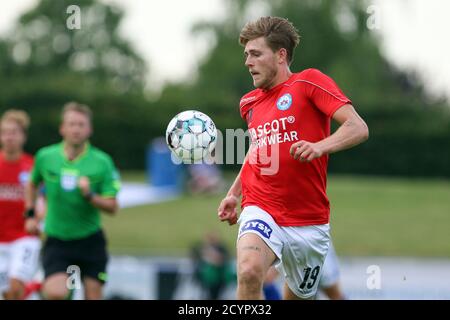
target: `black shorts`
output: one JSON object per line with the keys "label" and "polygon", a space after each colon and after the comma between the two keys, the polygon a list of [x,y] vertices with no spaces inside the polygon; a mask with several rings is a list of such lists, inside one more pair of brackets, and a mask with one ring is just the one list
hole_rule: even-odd
{"label": "black shorts", "polygon": [[[80,267],[81,278],[87,277],[95,279],[103,284],[107,281],[106,267],[108,260],[108,255],[106,247],[107,243],[103,231],[99,230],[98,232],[81,239],[64,241],[53,237],[48,237],[44,245],[42,255],[42,262],[46,279],[53,274],[62,272],[67,274],[69,265],[74,265]],[[70,277],[70,271],[68,274]]]}

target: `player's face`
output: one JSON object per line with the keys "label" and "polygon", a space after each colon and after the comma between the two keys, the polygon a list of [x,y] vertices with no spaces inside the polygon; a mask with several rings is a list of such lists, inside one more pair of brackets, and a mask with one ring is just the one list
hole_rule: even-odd
{"label": "player's face", "polygon": [[269,89],[274,85],[278,71],[277,56],[267,44],[264,37],[260,37],[249,41],[246,45],[244,50],[245,60],[245,64],[248,68],[253,79],[253,83],[256,88]]}
{"label": "player's face", "polygon": [[60,132],[65,142],[71,145],[75,146],[79,146],[85,143],[90,136],[92,131],[90,122],[89,118],[85,115],[79,112],[75,111],[67,111],[64,115],[62,124],[60,128]]}
{"label": "player's face", "polygon": [[19,124],[14,121],[4,121],[0,123],[0,141],[2,148],[5,152],[16,152],[21,151],[26,140],[26,136]]}

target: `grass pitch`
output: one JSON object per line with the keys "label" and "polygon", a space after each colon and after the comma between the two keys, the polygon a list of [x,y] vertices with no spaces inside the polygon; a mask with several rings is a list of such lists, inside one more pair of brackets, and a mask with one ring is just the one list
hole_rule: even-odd
{"label": "grass pitch", "polygon": [[[332,208],[331,215],[332,235],[338,255],[353,256],[417,256],[450,257],[450,180],[415,180],[373,177],[329,176],[328,193]],[[217,207],[223,195],[211,196],[194,196],[186,194],[175,200],[156,204],[122,209],[115,218],[103,217],[104,226],[108,235],[111,252],[117,254],[186,255],[192,244],[202,238],[205,232],[212,230],[220,234],[233,253],[238,226],[231,227],[217,219]],[[144,173],[128,173],[123,176],[125,181],[145,181]]]}

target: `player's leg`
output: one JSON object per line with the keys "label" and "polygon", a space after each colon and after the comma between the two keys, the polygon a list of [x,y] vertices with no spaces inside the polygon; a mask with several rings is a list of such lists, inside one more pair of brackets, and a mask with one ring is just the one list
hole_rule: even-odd
{"label": "player's leg", "polygon": [[103,297],[103,283],[96,279],[90,277],[86,277],[83,279],[84,291],[85,299],[88,300],[101,300]]}
{"label": "player's leg", "polygon": [[69,269],[68,269],[72,264],[73,249],[68,241],[63,241],[52,237],[48,237],[44,245],[42,253],[42,261],[45,277],[42,286],[41,293],[44,299],[53,300],[66,300],[71,298],[71,290],[73,283],[69,279],[69,275],[74,276],[68,273]]}
{"label": "player's leg", "polygon": [[11,244],[10,253],[11,261],[10,259],[9,276],[9,288],[4,295],[5,299],[12,299],[17,300],[22,298],[25,292],[25,284],[30,281],[31,281],[38,268],[39,258],[39,254],[41,246],[39,238],[34,237],[27,237],[16,240]]}
{"label": "player's leg", "polygon": [[5,293],[4,291],[4,296],[5,300],[19,300],[24,295],[25,289],[25,283],[19,279],[11,278],[9,280],[9,288]]}
{"label": "player's leg", "polygon": [[269,269],[276,259],[276,256],[273,252],[259,236],[253,233],[247,233],[239,238],[237,246],[237,266],[238,282],[237,299],[263,299],[262,290],[264,280]]}
{"label": "player's leg", "polygon": [[50,300],[65,300],[70,298],[71,293],[67,284],[68,280],[68,274],[65,272],[57,272],[45,278],[44,282],[42,286],[41,292],[44,298]]}
{"label": "player's leg", "polygon": [[280,260],[283,243],[280,237],[281,229],[275,222],[269,213],[256,206],[246,206],[239,217],[239,232],[237,246],[237,258],[238,290],[237,297],[240,299],[263,299],[263,284],[267,273],[271,265]]}
{"label": "player's leg", "polygon": [[100,230],[96,233],[83,240],[83,250],[80,252],[78,257],[81,263],[80,266],[83,277],[84,290],[85,300],[99,300],[103,298],[103,287],[107,279],[107,270],[108,254],[106,246],[106,240],[103,231]]}
{"label": "player's leg", "polygon": [[9,289],[9,276],[10,254],[10,244],[8,243],[0,243],[0,295],[5,299],[4,295]]}

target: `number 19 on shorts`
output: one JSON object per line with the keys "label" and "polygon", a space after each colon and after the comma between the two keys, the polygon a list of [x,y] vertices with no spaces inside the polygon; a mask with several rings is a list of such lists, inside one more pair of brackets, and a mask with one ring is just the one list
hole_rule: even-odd
{"label": "number 19 on shorts", "polygon": [[303,290],[306,286],[307,289],[312,289],[314,286],[317,280],[320,270],[320,266],[317,266],[313,268],[307,267],[303,269],[305,273],[303,282],[300,284],[299,288]]}

